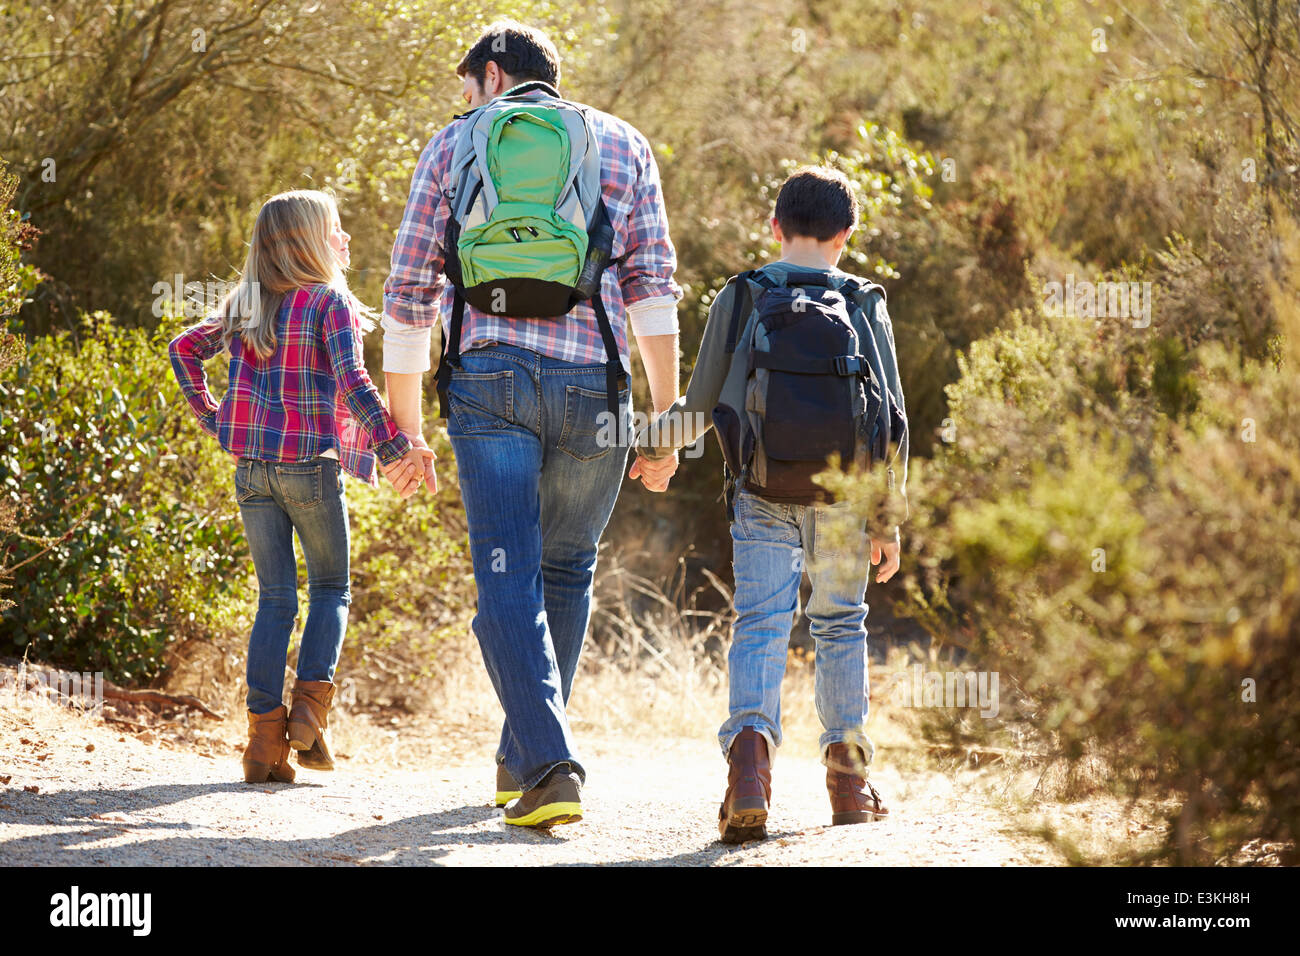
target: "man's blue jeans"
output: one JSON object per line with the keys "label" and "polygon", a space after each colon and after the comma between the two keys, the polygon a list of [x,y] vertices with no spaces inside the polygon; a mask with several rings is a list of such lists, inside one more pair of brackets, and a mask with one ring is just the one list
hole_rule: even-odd
{"label": "man's blue jeans", "polygon": [[718,732],[724,758],[736,736],[748,725],[766,736],[773,751],[781,744],[780,693],[802,573],[806,570],[813,590],[805,611],[815,643],[815,705],[824,730],[819,741],[823,757],[831,743],[844,742],[858,745],[869,763],[875,750],[865,731],[869,702],[865,591],[870,570],[870,540],[861,521],[842,505],[814,506],[771,502],[740,489],[736,495],[732,527],[736,617],[729,654],[730,715]]}
{"label": "man's blue jeans", "polygon": [[622,482],[630,420],[630,396],[626,387],[620,394],[621,429],[609,421],[604,365],[573,365],[518,347],[498,344],[465,352],[449,383],[448,432],[456,459],[478,595],[473,628],[506,718],[497,757],[525,790],[533,788],[557,765],[568,762],[585,782],[565,711],[589,620],[598,541],[609,520]]}
{"label": "man's blue jeans", "polygon": [[350,540],[343,474],[336,459],[318,458],[305,462],[275,462],[240,457],[235,474],[236,495],[259,585],[258,606],[250,638],[247,664],[248,710],[259,715],[281,707],[287,651],[298,609],[298,576],[292,536],[296,530],[307,565],[309,606],[297,662],[297,678],[312,681],[332,681],[342,648],[351,600],[349,558]]}

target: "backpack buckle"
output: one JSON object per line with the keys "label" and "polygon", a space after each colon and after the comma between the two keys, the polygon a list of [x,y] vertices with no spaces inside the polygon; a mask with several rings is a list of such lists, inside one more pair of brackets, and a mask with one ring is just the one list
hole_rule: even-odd
{"label": "backpack buckle", "polygon": [[836,374],[843,376],[860,375],[865,372],[862,355],[838,355],[833,358]]}

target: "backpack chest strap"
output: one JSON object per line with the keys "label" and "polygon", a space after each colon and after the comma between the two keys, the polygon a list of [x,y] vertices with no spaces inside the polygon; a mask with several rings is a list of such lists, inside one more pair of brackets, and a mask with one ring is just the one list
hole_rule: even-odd
{"label": "backpack chest strap", "polygon": [[869,374],[869,367],[864,357],[860,355],[839,355],[823,359],[798,359],[764,351],[752,352],[752,367],[797,374],[854,376]]}

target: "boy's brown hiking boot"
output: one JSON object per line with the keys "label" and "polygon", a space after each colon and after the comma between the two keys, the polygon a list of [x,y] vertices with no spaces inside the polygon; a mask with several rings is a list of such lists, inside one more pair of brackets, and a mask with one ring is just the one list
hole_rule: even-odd
{"label": "boy's brown hiking boot", "polygon": [[719,829],[721,842],[732,844],[767,838],[766,822],[771,795],[771,773],[767,739],[753,727],[745,727],[732,743],[728,757],[729,766],[728,785],[719,813]]}
{"label": "boy's brown hiking boot", "polygon": [[826,757],[827,770],[826,783],[832,810],[832,825],[854,824],[884,819],[889,813],[879,793],[866,778],[866,763],[859,747],[840,742],[829,745]]}
{"label": "boy's brown hiking boot", "polygon": [[242,758],[245,783],[261,783],[272,781],[291,783],[295,778],[295,772],[289,761],[290,749],[286,736],[287,709],[283,705],[265,714],[255,714],[249,711],[249,741]]}
{"label": "boy's brown hiking boot", "polygon": [[288,738],[290,746],[298,752],[298,763],[302,766],[317,770],[334,770],[334,761],[325,736],[328,723],[328,715],[336,688],[333,682],[295,680],[292,693],[292,705],[288,720]]}

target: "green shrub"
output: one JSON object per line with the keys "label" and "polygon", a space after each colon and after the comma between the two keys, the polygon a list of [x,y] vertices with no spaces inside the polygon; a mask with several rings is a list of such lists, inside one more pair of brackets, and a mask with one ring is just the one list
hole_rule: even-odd
{"label": "green shrub", "polygon": [[164,670],[169,644],[222,624],[234,593],[234,571],[242,556],[242,533],[231,505],[212,493],[226,484],[229,458],[214,443],[198,441],[167,365],[165,334],[121,329],[101,312],[84,318],[78,335],[65,331],[34,339],[24,360],[0,379],[0,397],[7,411],[0,427],[0,486],[5,497],[16,505],[23,534],[8,543],[9,563],[18,564],[10,597],[18,604],[0,618],[5,650],[80,669],[103,670],[112,680],[137,681],[152,679]]}
{"label": "green shrub", "polygon": [[[138,682],[159,680],[178,659],[194,662],[202,644],[227,678],[241,677],[247,637],[257,603],[256,581],[233,492],[233,459],[197,425],[172,375],[165,346],[183,323],[167,318],[156,333],[123,328],[98,312],[76,329],[35,338],[26,358],[0,378],[0,399],[6,411],[0,427],[0,487],[24,532],[8,540],[6,564],[19,565],[9,597],[17,603],[0,617],[0,650],[80,669],[104,670],[112,681]],[[439,497],[422,492],[403,503],[384,481],[378,491],[349,480],[354,599],[342,673],[356,678],[359,697],[404,704],[427,696],[436,684],[436,645],[447,630],[464,627],[473,605],[472,575],[463,545],[464,519],[444,432],[428,428],[441,456]],[[219,397],[227,363],[220,358],[208,364],[209,382]],[[299,552],[300,632],[307,612],[305,564]]]}
{"label": "green shrub", "polygon": [[352,547],[352,603],[340,672],[355,681],[358,700],[419,709],[431,705],[445,675],[444,638],[464,634],[474,610],[476,592],[466,538],[466,526],[451,449],[444,430],[427,414],[424,431],[436,453],[439,493],[435,498],[422,489],[404,502],[381,477],[382,488],[373,490],[351,481],[348,494]]}
{"label": "green shrub", "polygon": [[[1191,361],[1154,331],[1074,319],[1024,316],[973,347],[961,361],[962,378],[949,388],[954,439],[913,472],[910,493],[915,520],[905,527],[913,605],[941,638],[967,647],[978,667],[999,671],[1002,686],[1019,688],[996,720],[937,714],[930,732],[982,741],[1027,733],[1072,768],[1099,759],[1104,772],[1091,774],[1093,786],[1174,800],[1162,856],[1188,864],[1231,861],[1250,840],[1277,841],[1294,861],[1300,841],[1300,595],[1300,439],[1290,413],[1300,402],[1300,269],[1293,268],[1285,287],[1273,291],[1273,305],[1285,332],[1277,361],[1253,361],[1218,342],[1203,343]],[[865,511],[870,503],[867,481],[840,481]],[[1300,261],[1300,242],[1292,238],[1291,253]]]}

